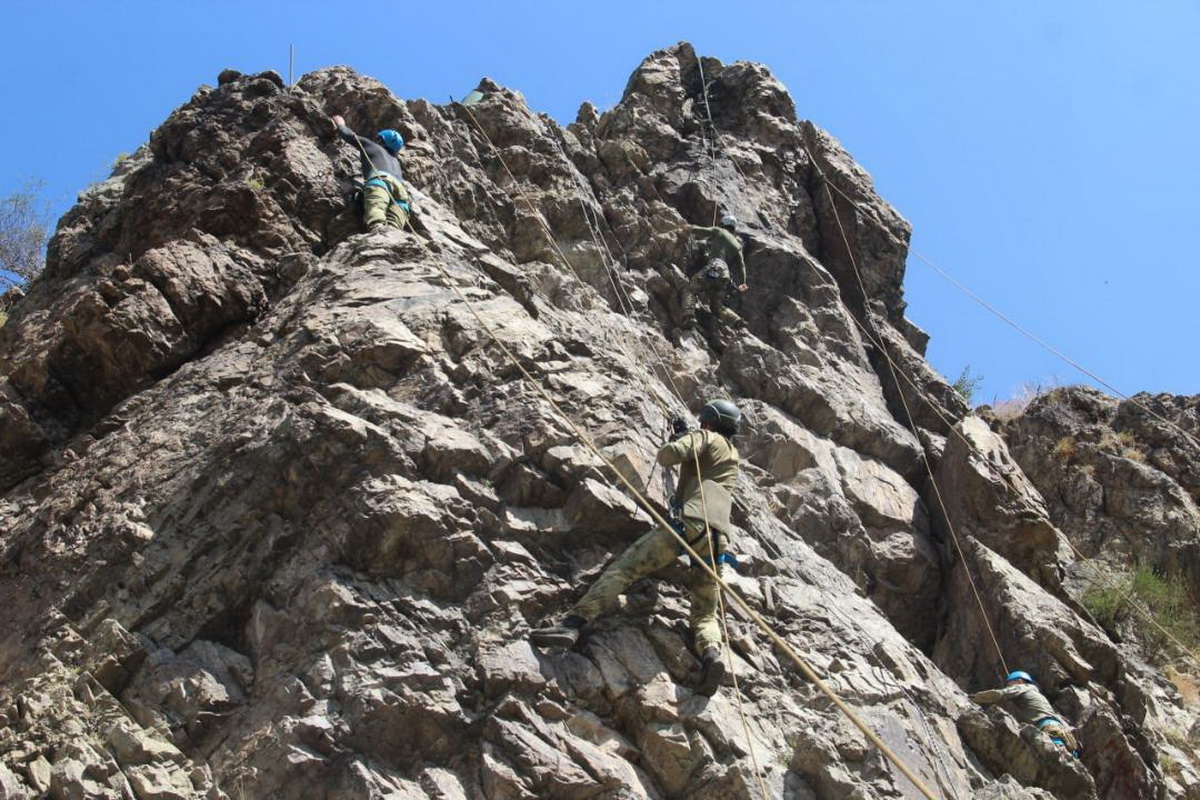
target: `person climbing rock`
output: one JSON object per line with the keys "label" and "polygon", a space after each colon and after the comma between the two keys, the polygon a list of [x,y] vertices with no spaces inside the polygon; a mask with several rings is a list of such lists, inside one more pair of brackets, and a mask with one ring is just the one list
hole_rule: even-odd
{"label": "person climbing rock", "polygon": [[1057,714],[1054,708],[1040,691],[1031,675],[1027,672],[1018,670],[1008,674],[1004,688],[986,690],[970,695],[972,702],[983,704],[999,704],[1020,722],[1033,725],[1048,736],[1053,741],[1078,757],[1080,745],[1071,730]]}
{"label": "person climbing rock", "polygon": [[402,178],[402,167],[397,156],[404,145],[403,137],[397,131],[390,129],[380,130],[377,142],[359,135],[346,126],[343,116],[334,115],[332,119],[341,138],[357,147],[364,181],[363,190],[363,219],[368,228],[373,230],[386,223],[402,231],[407,223],[410,210],[409,195]]}
{"label": "person climbing rock", "polygon": [[[731,558],[725,553],[728,545],[732,497],[739,469],[739,454],[730,440],[740,429],[741,411],[726,399],[708,402],[698,414],[699,430],[688,430],[682,418],[675,425],[676,432],[657,454],[658,464],[679,467],[679,477],[674,506],[679,510],[676,530],[710,565],[715,557],[717,573]],[[530,639],[534,645],[549,647],[572,647],[577,641],[584,626],[615,609],[618,597],[631,583],[668,565],[683,552],[676,536],[669,530],[658,528],[642,536],[603,571],[600,577],[558,625],[532,631]],[[694,565],[691,576],[691,601],[690,624],[696,650],[701,656],[702,674],[696,692],[710,697],[718,688],[726,669],[721,656],[721,634],[718,616],[718,585],[706,571]]]}
{"label": "person climbing rock", "polygon": [[[718,330],[718,323],[731,324],[737,316],[724,307],[724,300],[730,288],[740,293],[747,291],[746,272],[741,242],[737,235],[737,219],[727,214],[721,220],[720,227],[688,226],[690,234],[705,237],[705,263],[691,278],[684,288],[681,303],[682,318],[681,327],[685,329],[693,327],[696,321],[696,306],[699,299],[706,307],[705,330],[707,337],[717,350],[723,350],[724,341]],[[735,270],[739,279],[735,284],[730,270]]]}

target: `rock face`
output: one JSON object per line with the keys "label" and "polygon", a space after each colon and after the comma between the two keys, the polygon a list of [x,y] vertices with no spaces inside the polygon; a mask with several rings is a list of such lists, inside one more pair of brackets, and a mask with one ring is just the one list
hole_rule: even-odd
{"label": "rock face", "polygon": [[[734,397],[748,417],[734,520],[741,572],[728,580],[935,794],[944,797],[1198,797],[1198,766],[1179,726],[1196,705],[1090,621],[1071,594],[1071,526],[1025,459],[1039,459],[1032,434],[1012,447],[974,416],[921,357],[926,337],[903,316],[902,282],[909,227],[836,142],[797,114],[785,89],[762,66],[701,59],[684,43],[649,57],[632,76],[620,104],[602,114],[586,103],[566,129],[528,109],[519,95],[484,80],[484,101],[469,108],[397,100],[379,83],[341,67],[311,74],[289,88],[276,75],[227,72],[173,114],[141,149],[61,220],[45,271],[0,330],[0,600],[11,610],[0,640],[0,797],[800,798],[919,797],[919,792],[741,613],[728,613],[732,683],[708,700],[693,693],[699,669],[687,638],[686,565],[630,587],[624,608],[570,652],[532,650],[526,634],[568,608],[606,563],[652,523],[580,437],[659,507],[667,489],[653,458],[670,414],[693,412],[710,396]],[[733,302],[744,325],[719,356],[694,334],[675,336],[679,289],[699,259],[684,229],[725,211],[744,221],[751,290]],[[362,233],[347,198],[358,163],[327,120],[341,111],[355,129],[397,128],[406,138],[405,176],[421,194],[414,231]],[[1078,763],[999,711],[974,708],[965,693],[997,684],[1002,660],[1036,671],[1088,749]],[[1176,452],[1167,475],[1191,492],[1194,462]]]}

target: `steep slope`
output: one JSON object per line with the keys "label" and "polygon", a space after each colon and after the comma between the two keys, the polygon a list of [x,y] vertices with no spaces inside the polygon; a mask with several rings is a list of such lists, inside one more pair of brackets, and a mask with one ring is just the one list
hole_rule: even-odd
{"label": "steep slope", "polygon": [[[1,645],[0,795],[184,797],[759,797],[831,798],[921,795],[744,618],[729,617],[737,682],[710,700],[693,695],[697,666],[686,637],[685,566],[631,589],[627,607],[572,653],[535,652],[525,636],[575,600],[607,560],[651,524],[514,363],[510,352],[627,478],[661,503],[665,483],[652,462],[669,416],[717,395],[734,397],[749,416],[735,519],[742,572],[730,580],[931,788],[943,797],[1159,797],[1197,790],[1196,765],[1181,751],[1171,776],[1157,762],[1156,720],[1184,713],[1181,698],[1147,690],[1150,671],[1090,622],[1061,579],[1072,556],[1040,496],[997,437],[923,361],[924,335],[903,317],[902,282],[909,228],[832,138],[797,116],[786,90],[758,64],[722,65],[681,45],[652,55],[633,73],[620,104],[601,115],[587,104],[567,129],[529,111],[520,96],[484,81],[485,100],[470,108],[397,100],[380,84],[341,67],[314,73],[288,88],[276,76],[227,73],[170,116],[146,145],[60,222],[47,270],[0,330],[1,597],[11,611]],[[719,357],[696,336],[673,337],[678,290],[694,260],[684,223],[709,224],[723,210],[746,222],[751,290],[735,306],[746,325]],[[346,197],[357,162],[327,120],[342,111],[354,128],[396,127],[406,137],[405,176],[423,194],[415,232],[360,233]],[[1007,661],[1037,670],[1089,747],[1080,764],[1002,714],[975,709],[963,692],[996,684],[1001,666],[989,624]]]}

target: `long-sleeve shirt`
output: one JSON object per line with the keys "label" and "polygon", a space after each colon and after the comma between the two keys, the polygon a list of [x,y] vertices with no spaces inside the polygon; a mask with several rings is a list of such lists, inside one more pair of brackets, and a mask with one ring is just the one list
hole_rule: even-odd
{"label": "long-sleeve shirt", "polygon": [[971,699],[978,703],[999,703],[1022,723],[1033,724],[1046,717],[1052,717],[1061,721],[1061,717],[1036,686],[1024,683],[1018,683],[999,689],[985,690],[971,695]]}
{"label": "long-sleeve shirt", "polygon": [[[732,501],[732,492],[736,485],[739,468],[739,453],[726,437],[715,431],[700,429],[688,433],[662,447],[657,454],[657,463],[666,466],[679,466],[679,477],[676,496],[683,509],[682,517],[702,527],[706,519],[711,527],[722,532],[728,532]],[[699,463],[699,476],[697,472],[697,459]]]}
{"label": "long-sleeve shirt", "polygon": [[359,153],[361,170],[364,179],[368,179],[378,172],[386,172],[392,175],[398,180],[403,180],[402,167],[399,160],[385,148],[373,140],[360,136],[343,124],[337,126],[339,136],[344,140],[355,145]]}
{"label": "long-sleeve shirt", "polygon": [[736,268],[738,277],[733,278],[737,285],[746,284],[746,270],[742,250],[742,245],[738,237],[724,228],[689,225],[691,232],[697,235],[702,235],[706,237],[706,246],[709,259],[719,258],[727,264],[731,271],[731,276],[736,274],[732,271]]}

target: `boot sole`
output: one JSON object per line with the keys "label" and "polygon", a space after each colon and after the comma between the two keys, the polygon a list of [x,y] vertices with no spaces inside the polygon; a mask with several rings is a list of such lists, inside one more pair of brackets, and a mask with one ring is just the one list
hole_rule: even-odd
{"label": "boot sole", "polygon": [[726,667],[722,658],[711,663],[704,672],[702,676],[701,682],[696,689],[696,693],[710,698],[717,690],[726,672]]}

